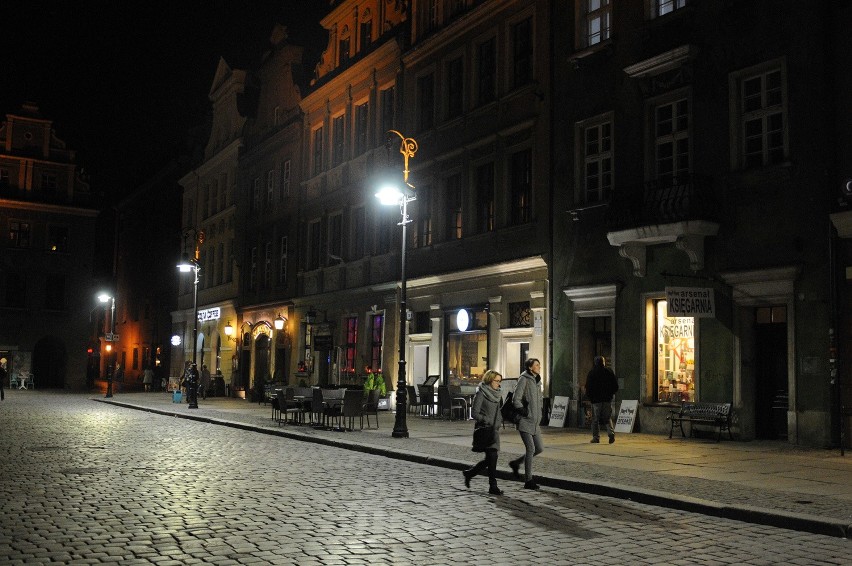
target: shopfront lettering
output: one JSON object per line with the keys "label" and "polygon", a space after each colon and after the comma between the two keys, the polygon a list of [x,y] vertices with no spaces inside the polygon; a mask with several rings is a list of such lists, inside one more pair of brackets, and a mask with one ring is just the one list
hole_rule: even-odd
{"label": "shopfront lettering", "polygon": [[714,290],[709,288],[666,287],[667,315],[670,317],[715,317],[715,311]]}

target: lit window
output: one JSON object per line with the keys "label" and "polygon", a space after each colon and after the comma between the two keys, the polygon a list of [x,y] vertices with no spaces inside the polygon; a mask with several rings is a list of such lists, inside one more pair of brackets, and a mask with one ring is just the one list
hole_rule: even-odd
{"label": "lit window", "polygon": [[695,317],[668,317],[667,312],[667,301],[659,300],[654,303],[655,353],[654,361],[655,391],[655,401],[679,403],[685,401],[696,401],[696,381],[695,362],[696,356]]}

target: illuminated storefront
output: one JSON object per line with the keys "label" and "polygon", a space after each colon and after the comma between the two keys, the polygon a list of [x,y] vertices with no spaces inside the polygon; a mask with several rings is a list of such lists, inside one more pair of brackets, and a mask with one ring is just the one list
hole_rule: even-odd
{"label": "illuminated storefront", "polygon": [[446,364],[445,373],[448,385],[475,385],[480,381],[488,366],[488,310],[482,307],[456,309],[445,314],[445,326],[448,330],[446,344]]}
{"label": "illuminated storefront", "polygon": [[670,317],[667,313],[667,300],[657,300],[654,307],[655,346],[654,350],[656,353],[654,361],[655,373],[655,401],[670,402],[695,401],[696,384],[695,363],[696,356],[695,333],[695,317]]}

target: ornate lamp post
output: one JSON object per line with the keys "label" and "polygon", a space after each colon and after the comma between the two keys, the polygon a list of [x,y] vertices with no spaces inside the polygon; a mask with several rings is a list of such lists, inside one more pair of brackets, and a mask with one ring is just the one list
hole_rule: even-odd
{"label": "ornate lamp post", "polygon": [[104,303],[106,309],[106,303],[110,301],[110,331],[109,336],[105,336],[105,342],[107,342],[106,350],[110,355],[110,361],[107,370],[107,388],[105,398],[113,398],[113,392],[112,388],[115,366],[115,357],[117,354],[112,352],[112,343],[115,338],[115,297],[103,291],[98,297],[99,302]]}
{"label": "ornate lamp post", "polygon": [[198,320],[198,286],[200,279],[200,247],[204,241],[204,232],[193,229],[187,229],[183,235],[185,240],[190,234],[194,234],[195,243],[194,258],[190,258],[185,252],[180,262],[177,266],[182,273],[194,272],[193,295],[193,338],[192,365],[189,372],[185,377],[189,378],[187,385],[188,409],[198,409],[197,399],[198,387],[197,352]]}
{"label": "ornate lamp post", "polygon": [[405,356],[407,311],[406,305],[407,297],[406,262],[406,225],[411,222],[407,212],[407,206],[409,202],[416,200],[413,190],[414,186],[408,183],[409,171],[409,159],[414,156],[418,148],[417,142],[412,138],[407,138],[397,130],[389,130],[388,148],[392,139],[389,134],[394,134],[400,138],[401,142],[399,151],[404,157],[403,186],[382,186],[376,194],[382,205],[399,205],[401,214],[401,222],[397,224],[402,227],[401,250],[401,286],[399,316],[399,364],[396,397],[396,412],[394,429],[391,435],[395,438],[407,438],[409,435],[406,418],[407,409],[406,376],[406,354]]}

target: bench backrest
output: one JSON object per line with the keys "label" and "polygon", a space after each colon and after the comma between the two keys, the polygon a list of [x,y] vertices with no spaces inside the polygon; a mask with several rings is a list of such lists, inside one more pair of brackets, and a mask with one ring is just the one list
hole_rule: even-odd
{"label": "bench backrest", "polygon": [[680,414],[692,416],[714,418],[728,418],[730,415],[732,403],[688,402],[683,402]]}

